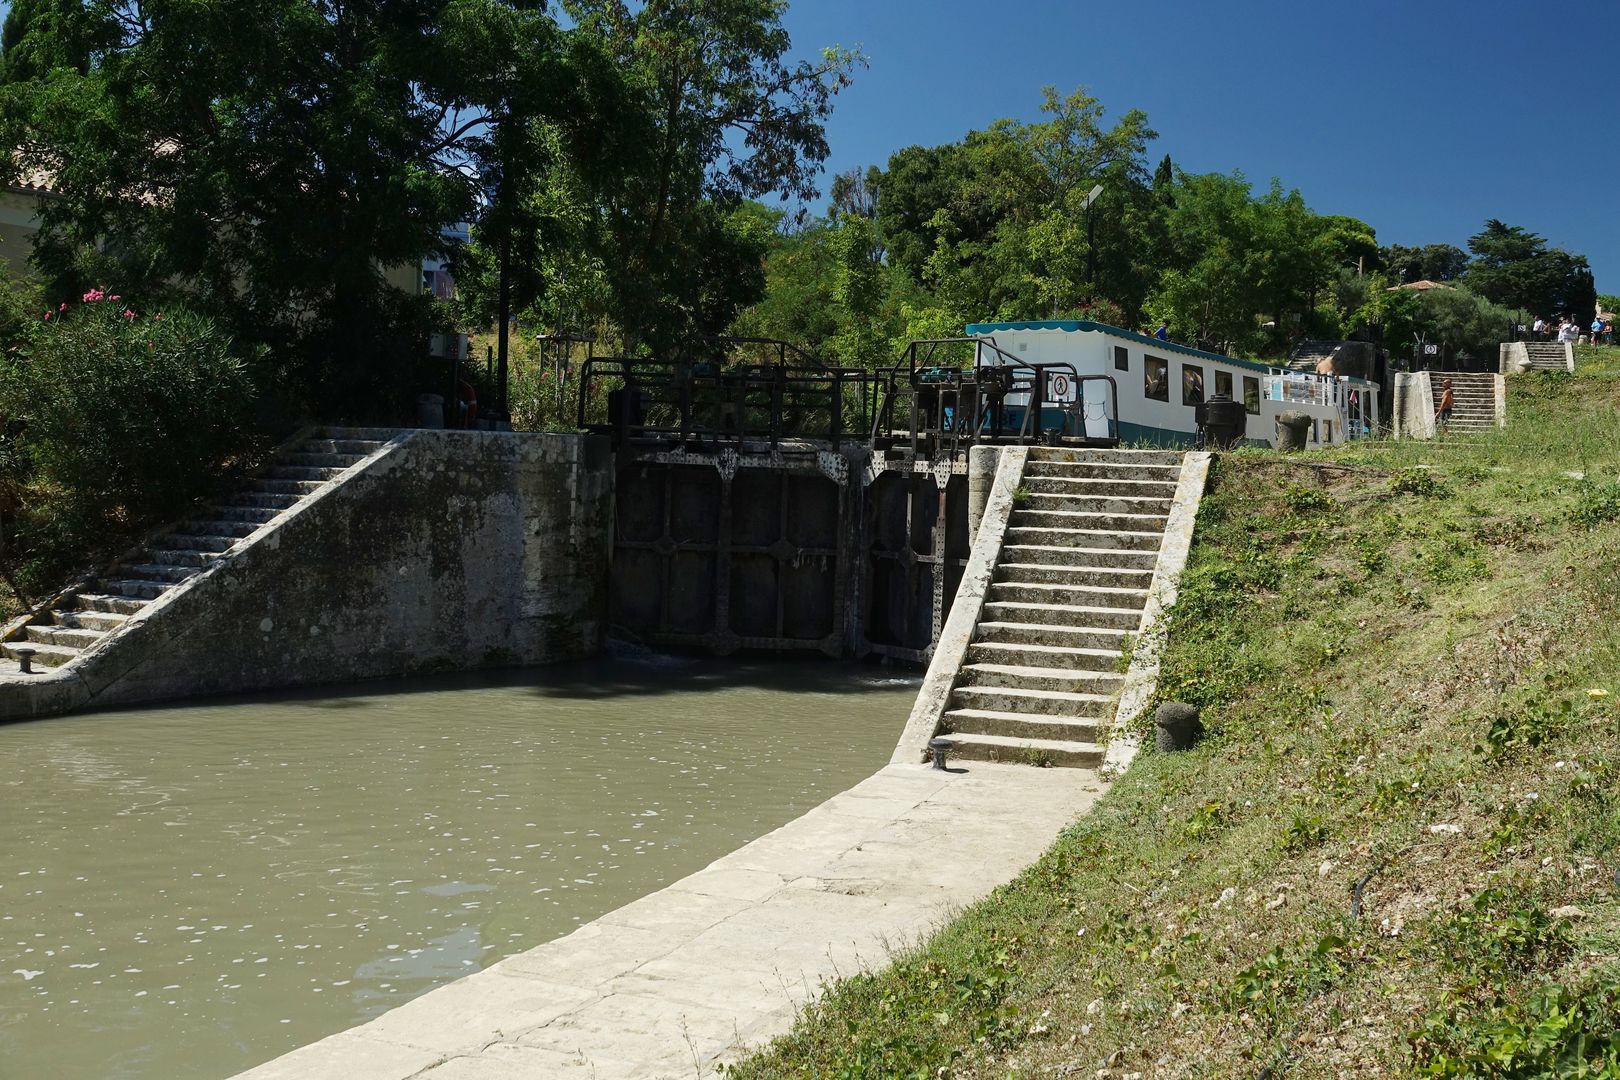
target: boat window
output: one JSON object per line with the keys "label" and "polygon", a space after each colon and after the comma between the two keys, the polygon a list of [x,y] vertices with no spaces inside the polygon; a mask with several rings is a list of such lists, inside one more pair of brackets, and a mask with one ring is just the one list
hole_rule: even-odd
{"label": "boat window", "polygon": [[1260,410],[1260,389],[1258,377],[1244,376],[1243,381],[1243,400],[1247,412],[1251,414],[1258,414]]}
{"label": "boat window", "polygon": [[1204,369],[1200,366],[1184,364],[1182,370],[1183,374],[1182,387],[1183,405],[1188,406],[1195,406],[1201,404],[1204,399]]}
{"label": "boat window", "polygon": [[1116,369],[1122,371],[1129,371],[1128,363],[1129,353],[1127,347],[1117,346],[1114,349],[1114,364]]}
{"label": "boat window", "polygon": [[1215,394],[1229,399],[1233,399],[1233,373],[1217,369],[1214,373],[1215,385]]}
{"label": "boat window", "polygon": [[1144,395],[1147,399],[1168,402],[1168,363],[1166,359],[1150,356],[1144,356]]}

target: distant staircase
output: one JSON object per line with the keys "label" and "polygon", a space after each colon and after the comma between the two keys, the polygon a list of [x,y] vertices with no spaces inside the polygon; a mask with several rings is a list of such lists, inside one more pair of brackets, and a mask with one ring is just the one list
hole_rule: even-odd
{"label": "distant staircase", "polygon": [[1112,719],[1128,637],[1140,630],[1181,468],[1181,453],[1158,451],[1032,449],[1023,471],[1026,497],[1015,502],[981,615],[942,720],[942,732],[953,744],[952,755],[971,759],[1065,766],[1096,766],[1103,760],[1100,736]]}
{"label": "distant staircase", "polygon": [[1524,345],[1530,369],[1539,370],[1573,371],[1573,346],[1566,343],[1552,342],[1525,342]]}
{"label": "distant staircase", "polygon": [[1490,373],[1432,372],[1430,376],[1433,409],[1438,410],[1446,379],[1452,380],[1454,406],[1449,428],[1454,433],[1491,430],[1498,426],[1497,394],[1497,376]]}
{"label": "distant staircase", "polygon": [[17,661],[23,648],[31,649],[33,664],[54,669],[72,664],[170,591],[228,557],[258,531],[278,521],[305,498],[383,448],[392,433],[366,429],[319,429],[281,448],[260,476],[221,503],[203,508],[177,527],[150,540],[144,549],[54,598],[44,610],[8,630],[0,649],[6,657]]}

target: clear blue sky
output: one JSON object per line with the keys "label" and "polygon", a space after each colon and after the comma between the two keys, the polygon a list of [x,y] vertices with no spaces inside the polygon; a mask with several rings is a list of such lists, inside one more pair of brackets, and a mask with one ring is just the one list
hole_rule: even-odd
{"label": "clear blue sky", "polygon": [[1620,65],[1612,52],[1620,11],[1612,1],[1578,0],[1543,7],[1497,0],[1364,0],[1327,3],[1275,0],[1141,0],[1108,4],[1079,0],[792,0],[785,20],[797,49],[811,53],[828,44],[863,48],[871,65],[841,97],[829,127],[831,172],[886,160],[900,146],[951,141],[1002,116],[1038,120],[1041,86],[1086,87],[1115,114],[1136,106],[1161,135],[1150,151],[1153,163],[1166,151],[1189,172],[1240,170],[1259,185],[1276,175],[1318,212],[1350,214],[1374,225],[1381,243],[1465,242],[1491,216],[1522,226],[1590,259],[1601,292],[1620,292]]}
{"label": "clear blue sky", "polygon": [[1142,0],[1106,4],[1085,0],[792,0],[785,20],[798,50],[809,54],[830,43],[863,48],[871,65],[841,97],[830,125],[831,171],[885,162],[903,145],[949,142],[1002,116],[1037,120],[1041,86],[1050,83],[1065,91],[1084,85],[1114,113],[1141,107],[1160,134],[1152,159],[1166,152],[1189,171],[1241,171],[1258,184],[1278,176],[1319,212],[1351,214],[1373,224],[1382,243],[1450,242],[1459,246],[1491,216],[1523,226],[1589,258],[1602,292],[1620,292],[1620,219],[1614,194],[1620,170],[1620,69],[1612,48],[1620,13],[1611,0],[1572,0],[1540,8],[1507,0],[1366,0],[1326,3],[1277,0]]}

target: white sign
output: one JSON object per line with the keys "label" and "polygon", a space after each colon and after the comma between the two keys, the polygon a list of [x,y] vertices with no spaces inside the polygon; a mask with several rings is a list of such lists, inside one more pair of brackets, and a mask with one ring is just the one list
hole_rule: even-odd
{"label": "white sign", "polygon": [[1055,402],[1071,402],[1075,400],[1075,383],[1072,376],[1060,373],[1053,373],[1048,376],[1048,400]]}

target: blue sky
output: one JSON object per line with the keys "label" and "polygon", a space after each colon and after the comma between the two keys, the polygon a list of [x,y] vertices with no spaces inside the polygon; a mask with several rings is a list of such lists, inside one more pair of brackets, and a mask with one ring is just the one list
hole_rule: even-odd
{"label": "blue sky", "polygon": [[1496,0],[1290,0],[1133,0],[1129,3],[1032,0],[792,0],[785,21],[797,49],[812,53],[828,43],[863,48],[871,65],[841,97],[829,127],[832,172],[885,160],[900,146],[951,141],[1002,116],[1038,120],[1041,86],[1086,87],[1114,113],[1141,107],[1161,136],[1150,151],[1153,163],[1166,151],[1188,171],[1240,171],[1259,185],[1276,175],[1319,212],[1350,214],[1373,224],[1382,243],[1448,242],[1460,246],[1492,216],[1531,229],[1557,245],[1588,255],[1602,292],[1620,292],[1620,213],[1614,195],[1620,173],[1620,68],[1611,49],[1620,14],[1613,1],[1577,0],[1542,7]]}
{"label": "blue sky", "polygon": [[1107,4],[1084,0],[791,0],[785,20],[798,51],[810,54],[831,43],[864,49],[871,65],[841,97],[829,127],[832,171],[884,162],[903,145],[949,142],[1002,116],[1037,120],[1042,85],[1085,86],[1115,113],[1141,107],[1160,134],[1152,158],[1167,152],[1188,171],[1241,171],[1260,185],[1278,176],[1319,212],[1351,214],[1374,225],[1383,243],[1451,242],[1460,246],[1492,216],[1527,227],[1559,246],[1588,255],[1602,292],[1620,292],[1620,217],[1613,197],[1620,171],[1620,69],[1610,44],[1620,25],[1614,0],[1570,0],[1546,7],[1498,0],[1142,0]]}

